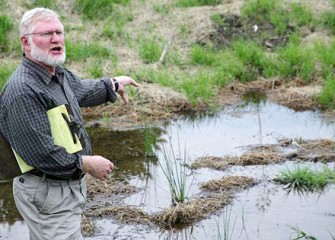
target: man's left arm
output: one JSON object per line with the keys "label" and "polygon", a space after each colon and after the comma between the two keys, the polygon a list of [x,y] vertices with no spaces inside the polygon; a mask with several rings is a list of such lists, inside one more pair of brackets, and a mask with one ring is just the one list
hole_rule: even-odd
{"label": "man's left arm", "polygon": [[83,80],[76,76],[71,74],[68,75],[68,80],[77,99],[79,103],[80,107],[87,107],[96,106],[110,101],[115,102],[118,93],[126,104],[128,100],[125,90],[126,85],[131,85],[135,87],[139,87],[140,86],[136,81],[131,78],[127,76],[119,76],[110,78],[108,77],[103,77],[97,80],[93,80],[89,79]]}

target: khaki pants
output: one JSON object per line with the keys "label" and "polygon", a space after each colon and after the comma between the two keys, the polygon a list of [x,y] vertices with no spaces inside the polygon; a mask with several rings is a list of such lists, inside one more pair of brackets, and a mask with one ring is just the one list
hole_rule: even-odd
{"label": "khaki pants", "polygon": [[13,179],[13,192],[15,203],[29,229],[31,240],[82,240],[83,238],[81,231],[81,215],[86,201],[87,191],[85,179],[70,181],[63,181],[46,179],[29,174],[23,174]]}

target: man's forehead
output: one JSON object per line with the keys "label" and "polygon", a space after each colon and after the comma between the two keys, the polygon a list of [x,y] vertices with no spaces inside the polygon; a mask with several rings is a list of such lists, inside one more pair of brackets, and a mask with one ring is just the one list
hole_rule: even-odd
{"label": "man's forehead", "polygon": [[58,19],[39,19],[35,21],[34,24],[33,23],[35,29],[45,30],[52,29],[62,29],[63,27],[61,23]]}

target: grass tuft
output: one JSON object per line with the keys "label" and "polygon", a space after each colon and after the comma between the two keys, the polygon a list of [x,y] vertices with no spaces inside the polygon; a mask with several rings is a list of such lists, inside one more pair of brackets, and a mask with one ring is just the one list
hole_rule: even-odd
{"label": "grass tuft", "polygon": [[127,5],[129,1],[130,0],[101,0],[97,1],[87,0],[77,0],[76,3],[78,9],[81,14],[86,18],[90,20],[99,19],[103,19],[107,17],[113,12],[114,8],[114,4],[118,4]]}
{"label": "grass tuft", "polygon": [[330,169],[325,165],[322,171],[313,171],[307,166],[302,167],[298,166],[293,170],[287,169],[279,173],[279,175],[274,180],[285,185],[288,190],[293,190],[298,192],[302,192],[306,191],[315,192],[323,191],[325,186],[330,182],[334,183],[335,175],[335,171]]}
{"label": "grass tuft", "polygon": [[95,43],[97,42],[91,43],[78,42],[74,43],[69,41],[66,42],[66,47],[67,59],[70,61],[80,61],[89,57],[95,57],[106,58],[111,56],[112,55],[109,49],[100,45],[101,44]]}
{"label": "grass tuft", "polygon": [[221,0],[177,0],[177,6],[182,7],[193,7],[200,6],[213,5],[217,5],[221,3],[223,1]]}
{"label": "grass tuft", "polygon": [[181,203],[185,202],[188,196],[188,193],[190,186],[187,182],[188,159],[188,155],[186,149],[186,147],[182,150],[178,139],[178,152],[176,152],[172,145],[172,141],[170,138],[168,147],[162,146],[163,156],[163,163],[159,162],[161,168],[165,176],[168,181],[172,202],[174,204]]}
{"label": "grass tuft", "polygon": [[6,16],[4,15],[0,15],[0,51],[2,51],[4,52],[8,50],[9,38],[8,33],[12,30],[13,26],[13,24],[10,19]]}

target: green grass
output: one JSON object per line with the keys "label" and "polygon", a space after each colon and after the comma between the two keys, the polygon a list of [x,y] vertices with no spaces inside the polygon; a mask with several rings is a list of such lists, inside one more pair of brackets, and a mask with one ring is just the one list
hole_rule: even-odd
{"label": "green grass", "polygon": [[323,24],[334,36],[335,34],[335,0],[332,0],[332,5],[333,5],[331,10],[325,12],[321,15],[320,20],[321,24]]}
{"label": "green grass", "polygon": [[0,91],[1,91],[8,79],[14,70],[15,68],[7,64],[3,64],[0,68]]}
{"label": "green grass", "polygon": [[335,107],[335,75],[329,75],[326,79],[324,84],[322,88],[322,91],[319,97],[319,101],[323,107],[330,109]]}
{"label": "green grass", "polygon": [[114,9],[114,5],[116,4],[127,5],[129,1],[130,0],[101,0],[97,1],[87,0],[76,0],[76,6],[80,13],[86,18],[90,20],[98,19],[99,20],[107,18],[113,11]]}
{"label": "green grass", "polygon": [[217,63],[218,62],[217,55],[214,51],[214,49],[212,48],[207,47],[203,47],[197,44],[193,46],[192,46],[190,51],[191,53],[191,60],[193,64],[209,66],[211,66]]}
{"label": "green grass", "polygon": [[105,20],[103,24],[103,28],[102,32],[103,36],[109,39],[113,40],[113,43],[118,42],[122,42],[122,43],[130,41],[130,37],[125,26],[129,22],[133,21],[133,16],[132,12],[128,9],[124,9],[119,7],[116,10],[109,14],[109,15]]}
{"label": "green grass", "polygon": [[275,181],[285,185],[287,189],[292,190],[299,192],[309,191],[312,192],[316,192],[323,191],[325,187],[328,183],[335,183],[335,171],[330,169],[326,166],[320,171],[314,171],[310,168],[306,166],[300,167],[302,166],[298,166],[293,170],[287,169],[280,172],[275,179]]}
{"label": "green grass", "polygon": [[274,0],[246,0],[241,9],[241,16],[245,18],[250,18],[254,19],[258,22],[270,22],[273,11],[274,12],[278,11],[279,7],[280,6],[278,1]]}
{"label": "green grass", "polygon": [[330,44],[322,43],[323,42],[315,44],[315,49],[316,55],[321,65],[322,73],[323,77],[326,78],[331,74],[335,73],[334,72],[335,66],[335,40],[333,40]]}
{"label": "green grass", "polygon": [[158,62],[162,53],[164,49],[164,45],[161,39],[160,39],[156,37],[148,37],[141,39],[141,41],[139,47],[139,55],[143,61],[145,64],[152,63]]}
{"label": "green grass", "polygon": [[306,83],[311,82],[314,78],[316,76],[317,72],[315,64],[315,54],[312,48],[302,47],[298,40],[292,40],[287,47],[281,48],[278,52],[278,59],[279,63],[278,68],[278,75],[284,78],[293,78],[298,77],[305,81]]}
{"label": "green grass", "polygon": [[56,3],[55,5],[54,1],[50,0],[34,0],[29,6],[30,9],[37,7],[41,7],[53,9],[56,7]]}
{"label": "green grass", "polygon": [[179,87],[180,87],[182,92],[186,95],[191,104],[195,105],[199,103],[208,103],[212,98],[214,94],[213,83],[213,76],[211,73],[207,72],[199,72],[198,74],[192,75],[186,74],[181,81],[180,80]]}
{"label": "green grass", "polygon": [[108,48],[104,47],[97,43],[96,42],[92,43],[78,42],[74,43],[67,40],[66,45],[67,59],[70,61],[81,61],[87,58],[92,57],[105,58],[112,57],[112,53],[111,52]]}
{"label": "green grass", "polygon": [[168,182],[172,203],[172,204],[183,203],[187,199],[189,190],[191,185],[188,181],[187,174],[188,169],[187,166],[189,162],[188,155],[185,147],[181,149],[180,143],[178,138],[178,151],[177,153],[172,144],[172,140],[170,138],[167,146],[163,145],[161,147],[163,154],[163,162],[158,162]]}
{"label": "green grass", "polygon": [[223,2],[221,1],[223,0],[176,0],[176,5],[180,7],[191,7],[200,6],[213,5],[217,5]]}
{"label": "green grass", "polygon": [[8,35],[11,30],[12,30],[13,26],[13,25],[12,21],[8,17],[4,15],[0,15],[0,51],[4,52],[8,50],[8,45],[10,40]]}

